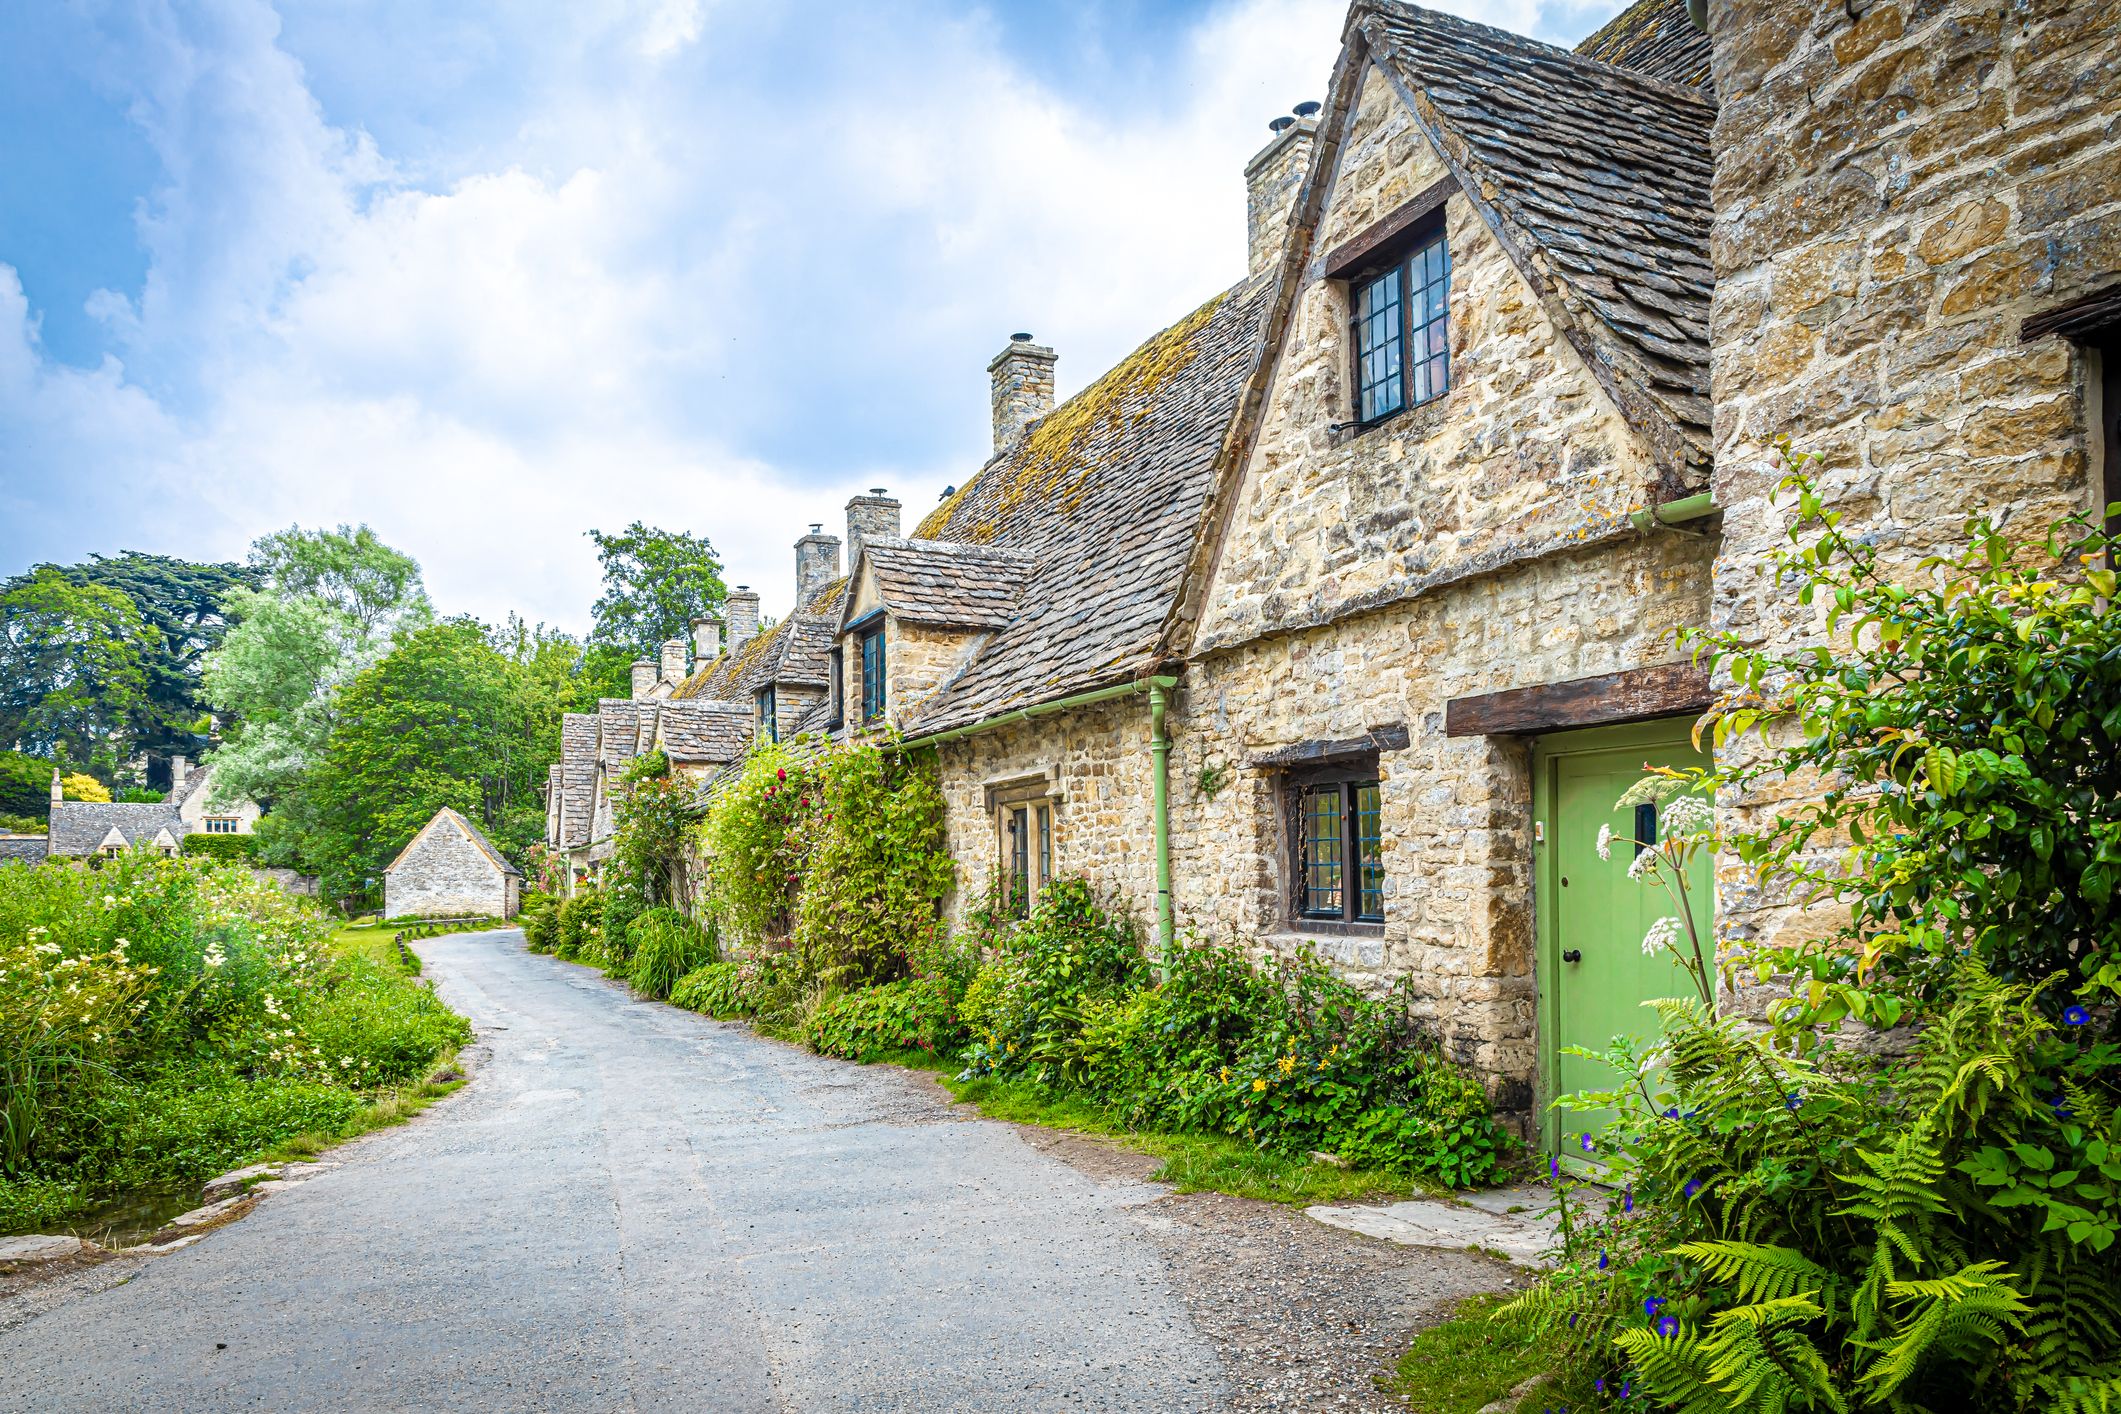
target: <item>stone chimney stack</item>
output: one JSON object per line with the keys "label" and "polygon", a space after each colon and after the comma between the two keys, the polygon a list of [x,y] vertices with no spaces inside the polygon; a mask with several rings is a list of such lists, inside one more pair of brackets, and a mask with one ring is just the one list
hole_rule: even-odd
{"label": "stone chimney stack", "polygon": [[846,507],[850,569],[858,561],[864,540],[878,538],[898,538],[901,533],[901,503],[887,494],[884,488],[871,488],[868,493],[851,498]]}
{"label": "stone chimney stack", "polygon": [[1248,261],[1248,274],[1256,275],[1275,261],[1282,249],[1296,197],[1307,171],[1318,128],[1318,102],[1297,103],[1293,116],[1278,117],[1269,124],[1273,137],[1246,165]]}
{"label": "stone chimney stack", "polygon": [[664,641],[660,646],[660,675],[662,681],[674,687],[683,682],[686,675],[688,641],[680,636]]}
{"label": "stone chimney stack", "polygon": [[183,788],[189,773],[188,760],[185,755],[177,754],[171,756],[170,765],[171,782],[170,787],[170,795],[173,800]]}
{"label": "stone chimney stack", "polygon": [[746,585],[740,585],[726,597],[725,610],[729,635],[728,651],[734,655],[759,633],[760,596]]}
{"label": "stone chimney stack", "polygon": [[821,524],[811,524],[808,534],[795,542],[797,583],[796,605],[798,609],[805,608],[828,584],[840,577],[839,558],[841,539],[823,533]]}
{"label": "stone chimney stack", "polygon": [[647,700],[651,694],[657,679],[657,664],[648,658],[636,659],[631,668],[630,698],[635,701]]}
{"label": "stone chimney stack", "polygon": [[691,620],[691,628],[695,659],[700,665],[710,663],[721,655],[721,624],[717,619],[702,616]]}
{"label": "stone chimney stack", "polygon": [[1054,368],[1058,357],[1052,348],[1036,344],[1029,333],[1016,333],[990,363],[993,446],[997,454],[1009,446],[1029,425],[1052,411],[1055,404]]}
{"label": "stone chimney stack", "polygon": [[59,770],[54,767],[50,788],[50,803],[56,806],[64,801],[64,793]]}

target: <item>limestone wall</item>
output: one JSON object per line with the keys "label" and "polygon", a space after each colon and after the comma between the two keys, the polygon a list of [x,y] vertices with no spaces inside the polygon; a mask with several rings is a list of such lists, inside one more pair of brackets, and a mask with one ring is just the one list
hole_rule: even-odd
{"label": "limestone wall", "polygon": [[510,898],[505,874],[464,834],[445,822],[430,829],[385,878],[385,917],[507,916]]}
{"label": "limestone wall", "polygon": [[[1758,643],[1806,642],[1818,623],[1763,571],[1789,520],[1769,499],[1780,470],[1771,445],[1780,434],[1823,459],[1814,470],[1832,502],[1904,569],[1934,548],[1959,542],[1962,520],[1979,509],[2035,535],[2058,515],[2088,505],[2083,367],[2059,340],[2020,344],[2022,318],[2111,282],[2121,270],[2121,127],[2113,91],[2121,60],[2121,5],[2109,0],[2001,5],[1985,0],[1876,0],[1843,6],[1799,0],[1715,0],[1710,7],[1717,88],[1723,99],[1716,135],[1713,334],[1717,501],[1724,511],[1725,556],[1716,573],[1714,622]],[[1727,866],[1719,885],[1719,928],[1741,942],[1814,926]],[[1772,801],[1729,800],[1730,823],[1747,824]]]}
{"label": "limestone wall", "polygon": [[[1175,903],[1182,921],[1281,948],[1313,945],[1351,979],[1376,989],[1408,977],[1421,1015],[1455,1056],[1485,1079],[1504,1110],[1524,1116],[1537,1076],[1533,957],[1530,747],[1528,740],[1444,735],[1444,703],[1456,696],[1672,662],[1676,629],[1706,617],[1715,537],[1669,530],[1553,556],[1320,629],[1269,638],[1197,661],[1183,684],[1173,766]],[[1297,933],[1285,922],[1292,889],[1282,825],[1283,771],[1249,764],[1267,753],[1313,741],[1340,741],[1402,723],[1409,744],[1380,753],[1386,875],[1383,937],[1334,937]],[[1200,783],[1204,764],[1225,781],[1211,799]]]}
{"label": "limestone wall", "polygon": [[942,744],[940,765],[951,853],[957,864],[957,887],[946,908],[950,925],[961,926],[968,911],[984,900],[1003,868],[995,814],[988,807],[988,788],[1042,776],[1050,781],[1054,808],[1054,870],[1056,877],[1084,877],[1104,895],[1123,899],[1147,929],[1153,927],[1155,868],[1149,706],[1145,695],[1064,712]]}
{"label": "limestone wall", "polygon": [[[1453,195],[1445,211],[1451,276],[1452,389],[1444,397],[1366,430],[1343,426],[1353,417],[1347,295],[1344,283],[1315,279],[1300,293],[1255,450],[1218,562],[1197,642],[1207,648],[1229,646],[1261,633],[1319,625],[1537,555],[1621,532],[1654,476],[1646,450],[1550,321],[1464,195]],[[1315,249],[1330,250],[1432,185],[1447,171],[1391,87],[1373,68],[1352,114]]]}

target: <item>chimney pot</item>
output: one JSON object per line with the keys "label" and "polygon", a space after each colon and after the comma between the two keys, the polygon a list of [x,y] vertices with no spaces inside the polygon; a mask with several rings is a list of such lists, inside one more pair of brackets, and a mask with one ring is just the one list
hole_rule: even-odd
{"label": "chimney pot", "polygon": [[1320,102],[1313,100],[1307,100],[1293,106],[1292,112],[1296,118],[1301,119],[1313,117],[1320,111],[1322,106]]}
{"label": "chimney pot", "polygon": [[720,656],[721,634],[721,623],[714,618],[703,616],[692,619],[690,624],[696,661],[702,664],[709,663]]}
{"label": "chimney pot", "polygon": [[879,538],[897,538],[901,532],[901,503],[886,494],[884,488],[872,488],[868,494],[851,498],[846,506],[849,565],[850,572],[859,559],[864,541]]}
{"label": "chimney pot", "polygon": [[660,675],[662,681],[674,687],[683,682],[686,676],[687,640],[681,637],[674,637],[660,644]]}
{"label": "chimney pot", "polygon": [[1028,334],[1012,335],[1009,343],[990,363],[993,448],[998,453],[1006,449],[1033,423],[1050,412],[1055,405],[1054,368],[1058,357],[1053,349],[1031,342]]}
{"label": "chimney pot", "polygon": [[1269,124],[1273,137],[1246,165],[1247,205],[1248,273],[1255,275],[1274,263],[1283,247],[1294,202],[1307,172],[1319,124],[1319,104],[1309,101],[1296,105],[1296,117],[1278,117]]}
{"label": "chimney pot", "polygon": [[55,767],[52,773],[50,788],[50,804],[57,805],[64,801],[64,794],[60,771]]}

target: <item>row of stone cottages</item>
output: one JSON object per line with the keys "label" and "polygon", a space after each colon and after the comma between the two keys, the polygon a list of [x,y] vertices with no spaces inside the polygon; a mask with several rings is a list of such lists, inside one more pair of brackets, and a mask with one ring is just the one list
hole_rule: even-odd
{"label": "row of stone cottages", "polygon": [[[684,773],[712,777],[760,736],[857,736],[885,725],[939,749],[962,910],[1005,871],[1025,885],[1078,874],[1177,925],[1233,930],[1269,949],[1309,944],[1366,984],[1408,978],[1431,1027],[1521,1123],[1577,1078],[1559,1049],[1641,1026],[1638,1000],[1675,989],[1638,943],[1659,908],[1593,840],[1643,763],[1697,761],[1688,733],[1712,686],[1674,642],[1681,625],[1716,625],[1772,644],[1816,631],[1762,567],[1789,522],[1772,501],[1779,434],[1824,457],[1818,471],[1849,518],[1907,561],[1952,538],[1976,506],[2030,526],[2117,494],[2113,338],[2121,257],[2121,32],[2111,4],[1735,0],[1643,0],[1572,52],[1390,0],[1357,0],[1323,106],[1307,103],[1247,166],[1250,268],[1243,278],[1056,408],[1052,350],[1017,337],[992,362],[994,455],[908,534],[882,491],[848,503],[846,547],[816,526],[795,545],[800,607],[762,634],[753,592],[637,670],[632,698],[571,719],[550,785],[549,840],[583,877],[609,849],[611,783],[634,753],[660,747]],[[1714,881],[1715,923],[1727,947],[1802,923],[1728,867]]]}

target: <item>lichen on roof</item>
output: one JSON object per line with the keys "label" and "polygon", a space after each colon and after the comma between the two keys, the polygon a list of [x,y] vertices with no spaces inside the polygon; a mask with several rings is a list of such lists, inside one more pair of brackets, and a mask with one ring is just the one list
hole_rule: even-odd
{"label": "lichen on roof", "polygon": [[[1119,432],[1128,420],[1146,416],[1157,389],[1189,365],[1198,352],[1196,340],[1227,296],[1226,291],[1151,339],[1106,374],[1032,425],[1023,440],[927,514],[913,537],[989,543],[1004,532],[1027,497],[1043,501],[1059,499],[1063,509],[1074,509],[1069,500],[1093,468],[1087,456],[1097,432]],[[961,525],[956,519],[959,508],[976,508]]]}

